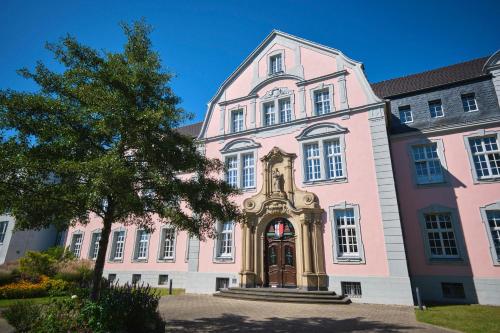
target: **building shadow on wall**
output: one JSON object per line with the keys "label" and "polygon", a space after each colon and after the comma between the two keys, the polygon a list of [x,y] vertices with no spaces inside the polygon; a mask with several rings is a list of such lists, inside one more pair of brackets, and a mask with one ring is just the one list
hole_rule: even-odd
{"label": "building shadow on wall", "polygon": [[[396,187],[404,238],[420,237],[424,247],[430,251],[428,241],[424,236],[425,231],[424,214],[443,213],[450,212],[454,221],[454,231],[460,254],[461,260],[446,259],[438,260],[430,259],[426,253],[426,265],[431,274],[423,277],[420,272],[413,272],[411,263],[409,267],[413,295],[416,303],[416,288],[418,287],[424,301],[433,303],[438,302],[455,303],[477,303],[478,299],[473,279],[473,272],[470,264],[469,253],[465,239],[463,223],[458,206],[456,189],[468,187],[449,171],[446,164],[446,147],[438,141],[429,139],[427,135],[415,129],[405,125],[398,125],[396,133],[412,131],[416,136],[407,141],[408,156],[394,156],[391,149],[391,155],[396,185],[398,184],[396,176],[398,166],[402,167],[405,163],[396,163],[397,158],[409,158],[413,180],[414,189],[406,189],[400,186]],[[411,146],[416,145],[427,145],[429,144],[437,144],[438,149],[443,156],[440,162],[444,182],[425,185],[418,185],[417,180],[415,160]],[[436,197],[435,201],[415,211],[403,211],[405,196],[404,192],[410,192],[414,190],[418,197]],[[417,235],[411,235],[404,229],[409,222],[402,220],[407,216],[414,214],[418,216],[413,216],[418,222],[421,233]],[[465,295],[460,295],[459,290],[451,290],[454,286],[459,288],[462,283]],[[407,253],[415,250],[407,247],[409,242],[405,241],[406,245],[407,258],[412,258]],[[441,286],[440,291],[435,290],[437,280]],[[439,291],[444,296],[440,299],[435,299]],[[446,275],[446,267],[455,273]],[[392,121],[400,121],[392,115]],[[451,293],[445,297],[444,292]]]}
{"label": "building shadow on wall", "polygon": [[218,317],[200,318],[189,320],[175,320],[167,321],[167,328],[166,332],[269,332],[313,332],[318,333],[325,332],[334,332],[339,333],[356,331],[357,332],[382,332],[389,333],[415,329],[416,327],[400,324],[387,323],[365,320],[361,317],[350,318],[346,319],[336,319],[321,317],[297,318],[281,318],[271,317],[261,320],[251,319],[250,317],[230,314],[225,313]]}

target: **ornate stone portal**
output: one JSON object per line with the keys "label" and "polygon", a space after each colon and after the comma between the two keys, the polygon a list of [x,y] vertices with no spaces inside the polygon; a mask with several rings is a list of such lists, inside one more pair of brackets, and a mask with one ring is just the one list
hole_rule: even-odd
{"label": "ornate stone portal", "polygon": [[327,289],[327,278],[325,270],[322,215],[324,211],[320,208],[317,197],[312,193],[298,189],[294,181],[294,162],[296,155],[283,152],[275,146],[268,154],[261,159],[263,183],[261,191],[254,196],[245,200],[243,204],[246,220],[242,227],[242,253],[241,287],[267,286],[269,281],[266,280],[265,233],[266,227],[271,220],[280,217],[287,219],[292,223],[295,230],[295,234],[297,287],[308,290]]}

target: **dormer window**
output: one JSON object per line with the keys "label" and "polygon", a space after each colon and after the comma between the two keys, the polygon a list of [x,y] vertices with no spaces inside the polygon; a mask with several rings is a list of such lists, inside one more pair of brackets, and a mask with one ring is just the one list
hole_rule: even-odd
{"label": "dormer window", "polygon": [[279,73],[283,71],[282,64],[282,54],[278,54],[273,56],[272,57],[271,55],[269,65],[270,63],[270,74],[275,74]]}

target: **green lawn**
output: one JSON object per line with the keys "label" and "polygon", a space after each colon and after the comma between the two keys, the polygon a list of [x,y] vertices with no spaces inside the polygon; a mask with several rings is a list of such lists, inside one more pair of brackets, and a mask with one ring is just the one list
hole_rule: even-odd
{"label": "green lawn", "polygon": [[[31,302],[35,304],[45,304],[49,303],[52,298],[48,297],[41,297],[40,298],[36,298],[16,299],[0,299],[0,308],[5,308],[10,306],[19,301],[27,301]],[[63,298],[61,297],[54,297],[57,298]]]}
{"label": "green lawn", "polygon": [[[167,288],[151,288],[159,291],[161,297],[162,296],[169,296],[169,289]],[[181,295],[185,293],[185,289],[175,288],[173,288],[172,291],[172,295]]]}
{"label": "green lawn", "polygon": [[468,333],[496,333],[500,332],[500,307],[495,306],[473,305],[447,305],[445,306],[429,306],[426,311],[416,310],[416,316],[419,321],[456,330]]}
{"label": "green lawn", "polygon": [[[40,297],[42,298],[38,298],[16,299],[0,299],[0,308],[5,308],[10,306],[16,302],[21,301],[28,301],[37,304],[46,304],[50,302],[51,298],[49,297]],[[159,292],[160,296],[169,296],[169,289],[167,288],[151,288],[156,290]],[[185,289],[173,288],[172,293],[172,295],[180,295],[185,293]]]}

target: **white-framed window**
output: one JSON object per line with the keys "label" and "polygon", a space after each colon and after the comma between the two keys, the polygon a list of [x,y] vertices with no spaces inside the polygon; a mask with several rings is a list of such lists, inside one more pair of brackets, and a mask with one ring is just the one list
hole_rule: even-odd
{"label": "white-framed window", "polygon": [[329,180],[330,179],[342,178],[344,176],[343,167],[342,148],[341,150],[340,140],[336,139],[335,140],[325,141],[326,153],[328,176]]}
{"label": "white-framed window", "polygon": [[255,180],[255,161],[254,152],[250,152],[241,152],[234,155],[230,155],[225,157],[226,169],[226,182],[232,186],[237,188],[248,189],[252,189],[256,187]]}
{"label": "white-framed window", "polygon": [[481,215],[485,228],[488,240],[489,240],[491,257],[494,265],[500,266],[500,201],[496,202],[480,208]]}
{"label": "white-framed window", "polygon": [[269,62],[270,66],[269,71],[270,74],[275,74],[279,73],[283,71],[283,64],[282,53],[271,56]]}
{"label": "white-framed window", "polygon": [[286,87],[276,87],[267,91],[259,100],[261,119],[261,123],[263,127],[290,122],[294,119],[294,91]]}
{"label": "white-framed window", "polygon": [[307,181],[312,181],[321,179],[321,157],[320,152],[319,145],[316,141],[315,143],[309,143],[304,145],[305,157],[305,170],[306,168],[305,176]]}
{"label": "white-framed window", "polygon": [[330,98],[330,94],[329,89],[320,89],[322,90],[318,90],[314,91],[314,106],[315,114],[317,115],[321,115],[326,114],[331,112]]}
{"label": "white-framed window", "polygon": [[500,154],[498,134],[493,134],[480,137],[468,137],[467,143],[468,143],[469,152],[471,155],[475,173],[475,178],[478,180],[482,180],[495,179],[500,177]]}
{"label": "white-framed window", "polygon": [[292,120],[292,116],[291,103],[290,98],[284,98],[286,99],[281,99],[278,101],[279,105],[280,123],[284,123],[289,122]]}
{"label": "white-framed window", "polygon": [[318,141],[304,143],[305,171],[305,181],[331,180],[345,179],[344,152],[340,138],[334,138],[332,139],[326,139]]}
{"label": "white-framed window", "polygon": [[335,221],[337,232],[337,237],[338,257],[346,257],[350,256],[359,257],[358,244],[356,230],[356,226],[353,209],[346,209],[342,210],[335,210]]}
{"label": "white-framed window", "polygon": [[238,187],[238,157],[236,156],[227,156],[225,160],[227,172],[226,170],[226,182],[230,185],[234,187]]}
{"label": "white-framed window", "polygon": [[477,111],[478,109],[476,100],[475,95],[474,93],[468,93],[470,94],[465,94],[461,95],[461,98],[464,111],[467,112]]}
{"label": "white-framed window", "polygon": [[159,260],[174,260],[175,258],[176,231],[173,227],[169,226],[162,228],[161,235],[160,247]]}
{"label": "white-framed window", "polygon": [[231,132],[236,133],[234,132],[239,132],[244,130],[244,113],[242,109],[240,109],[231,112]]}
{"label": "white-framed window", "polygon": [[125,230],[118,230],[113,232],[113,236],[112,249],[110,257],[111,260],[120,261],[118,260],[123,260],[124,251],[125,239]]}
{"label": "white-framed window", "polygon": [[255,186],[255,163],[253,153],[248,153],[240,155],[242,156],[243,166],[242,175],[243,173],[243,182],[242,187],[245,188],[254,188]]}
{"label": "white-framed window", "polygon": [[276,122],[276,117],[275,113],[274,102],[270,102],[268,103],[264,103],[263,108],[264,106],[264,125],[266,126],[270,126],[275,124]]}
{"label": "white-framed window", "polygon": [[89,255],[89,259],[94,260],[96,260],[98,255],[99,249],[99,243],[101,239],[101,231],[96,231],[92,233],[91,240]]}
{"label": "white-framed window", "polygon": [[143,229],[139,229],[138,231],[137,229],[136,242],[136,247],[134,259],[137,260],[147,260],[148,256],[149,241],[150,235],[147,231]]}
{"label": "white-framed window", "polygon": [[361,237],[360,220],[359,205],[343,202],[330,207],[330,217],[332,221],[333,248],[334,262],[337,263],[360,263],[364,262],[364,250]]}
{"label": "white-framed window", "polygon": [[410,106],[402,106],[404,107],[399,107],[400,123],[403,124],[412,123],[413,121],[413,117],[412,113],[411,108]]}
{"label": "white-framed window", "polygon": [[411,153],[413,160],[417,184],[427,184],[440,183],[444,182],[444,174],[438,150],[438,143],[434,142],[412,145],[411,148]]}
{"label": "white-framed window", "polygon": [[453,259],[460,258],[460,254],[452,221],[452,215],[448,212],[441,212],[437,213],[424,213],[425,225],[425,231],[431,258],[451,258]]}
{"label": "white-framed window", "polygon": [[76,258],[80,258],[81,253],[81,249],[83,241],[83,233],[74,233],[72,237],[71,246],[70,245],[70,250],[74,255]]}
{"label": "white-framed window", "polygon": [[224,222],[220,224],[220,229],[217,236],[217,258],[223,259],[226,258],[233,258],[234,234],[234,222]]}
{"label": "white-framed window", "polygon": [[438,100],[430,101],[428,102],[429,108],[429,110],[431,118],[439,118],[444,116],[444,113],[442,103],[440,99]]}
{"label": "white-framed window", "polygon": [[328,181],[343,181],[347,179],[347,173],[345,155],[345,134],[348,130],[333,123],[318,123],[310,126],[303,130],[301,134],[295,138],[302,143],[301,151],[303,167],[303,178],[305,183],[309,182]]}
{"label": "white-framed window", "polygon": [[491,236],[492,242],[492,246],[495,252],[496,256],[496,261],[499,262],[500,260],[500,210],[488,210],[486,212],[489,229]]}
{"label": "white-framed window", "polygon": [[7,229],[8,225],[8,221],[0,221],[0,244],[4,242]]}

